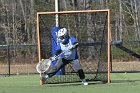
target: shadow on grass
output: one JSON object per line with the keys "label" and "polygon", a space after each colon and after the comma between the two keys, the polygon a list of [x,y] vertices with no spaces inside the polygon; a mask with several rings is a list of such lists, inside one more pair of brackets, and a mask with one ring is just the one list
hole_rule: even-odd
{"label": "shadow on grass", "polygon": [[[80,82],[76,82],[74,83],[66,83],[54,84],[44,84],[48,87],[55,87],[66,86],[64,87],[69,86],[85,86]],[[87,87],[89,85],[102,84],[106,84],[106,83],[99,81],[95,81],[91,82],[92,81],[88,82],[88,83]]]}
{"label": "shadow on grass", "polygon": [[140,80],[112,80],[111,83],[131,83],[140,82]]}

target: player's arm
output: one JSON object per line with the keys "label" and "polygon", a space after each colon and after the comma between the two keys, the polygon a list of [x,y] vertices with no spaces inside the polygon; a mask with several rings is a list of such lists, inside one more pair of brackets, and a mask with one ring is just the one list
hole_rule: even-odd
{"label": "player's arm", "polygon": [[56,46],[56,51],[53,57],[49,58],[52,60],[56,60],[56,56],[58,56],[62,51],[59,43],[57,47]]}
{"label": "player's arm", "polygon": [[56,54],[56,56],[60,54],[62,52],[61,48],[60,43],[59,43],[56,48],[55,56]]}
{"label": "player's arm", "polygon": [[74,42],[73,44],[75,47],[73,48],[77,48],[79,45],[79,43],[78,42]]}
{"label": "player's arm", "polygon": [[62,51],[61,49],[57,50],[56,49],[55,56],[59,55]]}
{"label": "player's arm", "polygon": [[69,46],[70,51],[71,50],[77,48],[79,44],[78,44],[77,40],[73,37],[69,38],[71,39],[72,45],[73,46]]}
{"label": "player's arm", "polygon": [[78,41],[73,37],[71,37],[71,41],[73,46],[75,46],[72,48],[77,48],[79,45]]}

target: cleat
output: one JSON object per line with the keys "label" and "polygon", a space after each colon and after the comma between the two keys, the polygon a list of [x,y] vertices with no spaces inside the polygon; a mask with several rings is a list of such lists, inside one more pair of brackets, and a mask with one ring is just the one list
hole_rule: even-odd
{"label": "cleat", "polygon": [[87,84],[88,86],[88,84],[85,79],[83,81],[82,79],[82,84],[86,86]]}
{"label": "cleat", "polygon": [[84,83],[82,84],[86,86],[87,85],[89,84],[86,82],[81,82]]}
{"label": "cleat", "polygon": [[45,75],[45,78],[46,80],[50,78],[49,77],[48,75]]}

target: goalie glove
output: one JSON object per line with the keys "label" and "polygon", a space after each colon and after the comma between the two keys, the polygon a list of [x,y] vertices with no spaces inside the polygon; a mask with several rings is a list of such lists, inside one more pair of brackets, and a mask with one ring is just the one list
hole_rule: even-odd
{"label": "goalie glove", "polygon": [[56,60],[56,56],[52,56],[54,57],[50,57],[51,62],[52,61]]}
{"label": "goalie glove", "polygon": [[72,50],[78,46],[78,43],[74,44],[76,45],[72,45],[68,46],[69,50]]}
{"label": "goalie glove", "polygon": [[69,46],[68,47],[69,51],[70,50],[74,49],[74,47],[75,46],[71,45]]}

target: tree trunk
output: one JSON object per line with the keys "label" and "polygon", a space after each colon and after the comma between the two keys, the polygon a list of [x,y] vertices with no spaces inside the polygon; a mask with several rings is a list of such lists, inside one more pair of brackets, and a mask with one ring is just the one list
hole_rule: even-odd
{"label": "tree trunk", "polygon": [[34,3],[36,1],[32,0],[30,1],[31,3],[31,9],[30,7],[31,15],[30,13],[31,17],[31,24],[32,28],[31,26],[32,31],[31,35],[32,33],[32,38],[31,41],[32,39],[32,44],[36,44],[37,40],[36,42],[36,30],[34,22],[35,20],[35,16]]}
{"label": "tree trunk", "polygon": [[120,37],[119,35],[119,40],[120,40],[124,39],[122,37],[123,32],[122,27],[122,4],[121,0],[119,0],[119,5],[120,9],[119,13],[120,11],[119,16],[119,31]]}
{"label": "tree trunk", "polygon": [[138,19],[138,9],[136,0],[134,0],[134,4],[135,8],[134,9],[135,13],[135,17],[136,27],[136,33],[137,37],[136,35],[136,40],[139,40],[140,36],[140,31]]}

